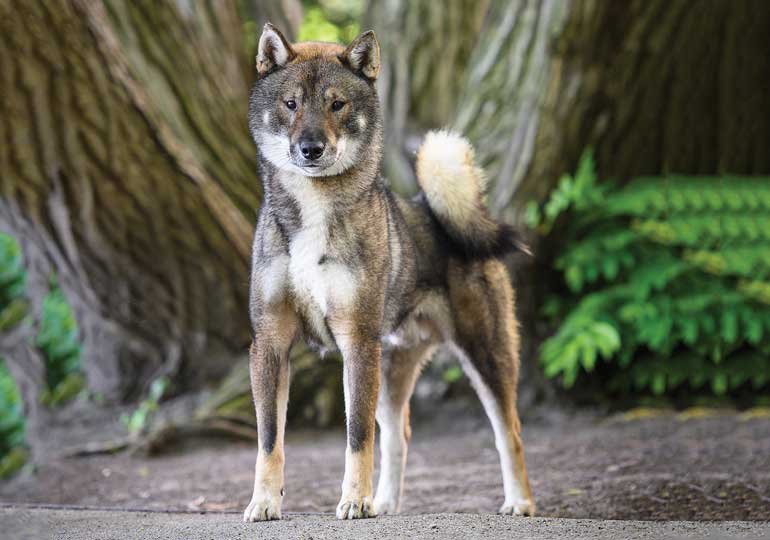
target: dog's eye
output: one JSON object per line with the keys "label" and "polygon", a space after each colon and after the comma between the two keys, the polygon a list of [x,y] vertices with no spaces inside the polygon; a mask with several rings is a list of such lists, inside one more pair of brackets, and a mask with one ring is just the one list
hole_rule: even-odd
{"label": "dog's eye", "polygon": [[293,111],[296,110],[297,106],[296,101],[294,100],[287,100],[285,103],[285,104],[288,109]]}
{"label": "dog's eye", "polygon": [[336,112],[341,110],[345,104],[344,102],[337,100],[332,103],[331,107],[332,111]]}

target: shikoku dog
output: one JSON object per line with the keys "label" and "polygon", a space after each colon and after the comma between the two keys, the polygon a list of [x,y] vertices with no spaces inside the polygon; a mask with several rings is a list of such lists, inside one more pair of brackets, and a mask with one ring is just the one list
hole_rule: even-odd
{"label": "shikoku dog", "polygon": [[[499,257],[521,246],[513,230],[491,218],[484,204],[485,175],[474,163],[473,150],[465,139],[445,131],[429,133],[417,156],[417,173],[422,193],[410,201],[391,193],[381,177],[382,119],[374,84],[380,67],[379,46],[372,31],[363,33],[348,46],[314,42],[290,44],[276,28],[267,23],[260,38],[256,62],[258,74],[250,99],[249,128],[258,148],[264,194],[253,246],[250,311],[254,336],[250,352],[251,381],[257,417],[258,445],[253,496],[243,516],[246,521],[280,519],[284,480],[284,436],[289,380],[289,349],[300,337],[320,349],[339,350],[342,356],[347,424],[347,444],[342,495],[335,514],[343,520],[399,511],[409,437],[409,399],[422,366],[439,346],[447,345],[457,354],[491,421],[502,468],[505,500],[500,513],[533,516],[534,504],[527,476],[516,405],[519,338],[508,272]],[[373,461],[375,418],[380,428],[381,468],[377,490],[373,499]]]}

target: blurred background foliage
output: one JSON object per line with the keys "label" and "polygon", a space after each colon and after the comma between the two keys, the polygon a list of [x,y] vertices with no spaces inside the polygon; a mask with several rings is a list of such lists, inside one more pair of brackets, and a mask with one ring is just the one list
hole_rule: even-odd
{"label": "blurred background foliage", "polygon": [[[301,16],[298,21],[298,26],[295,37],[296,41],[318,41],[338,43],[348,43],[360,33],[362,12],[365,4],[365,0],[302,0],[301,5]],[[261,14],[250,8],[251,2],[247,0],[239,0],[239,11],[243,14],[242,33],[246,50],[251,54],[255,53],[262,25],[267,21],[255,18]],[[292,29],[281,25],[281,20],[271,20],[272,24],[277,24],[289,34]]]}
{"label": "blurred background foliage", "polygon": [[[26,275],[21,248],[15,238],[0,232],[0,332],[8,332],[18,325],[33,326],[37,331],[34,343],[44,356],[46,385],[38,397],[39,401],[48,407],[57,407],[75,397],[84,387],[84,380],[80,370],[80,345],[77,322],[71,309],[52,277],[50,281],[50,290],[43,299],[38,318],[32,315],[29,303],[25,297],[25,285]],[[7,476],[20,468],[25,459],[24,416],[21,398],[17,385],[4,363],[0,357],[0,477]]]}
{"label": "blurred background foliage", "polygon": [[[0,478],[8,476],[20,468],[24,460],[24,416],[22,400],[16,383],[5,365],[4,360],[0,357]],[[22,320],[26,313],[27,306],[23,299],[26,274],[24,270],[20,246],[10,235],[0,233],[0,332],[7,332]]]}
{"label": "blurred background foliage", "polygon": [[0,478],[8,477],[17,471],[23,464],[26,458],[24,434],[24,418],[21,397],[14,380],[8,371],[2,359],[0,359]]}
{"label": "blurred background foliage", "polygon": [[349,43],[361,32],[360,21],[364,4],[363,0],[323,0],[316,2],[307,1],[303,2],[304,14],[297,36],[297,41],[318,41],[342,43]]}
{"label": "blurred background foliage", "polygon": [[[767,403],[770,379],[770,135],[768,82],[766,38],[770,30],[770,2],[604,2],[369,0],[234,0],[190,2],[32,0],[0,4],[0,52],[11,66],[0,108],[9,143],[0,147],[0,370],[0,476],[18,469],[32,449],[47,446],[51,415],[70,407],[118,404],[124,432],[134,439],[186,430],[254,438],[254,418],[245,353],[248,347],[247,284],[253,222],[262,197],[245,116],[258,38],[265,21],[276,23],[290,39],[347,42],[363,29],[375,29],[382,46],[382,70],[377,83],[386,122],[384,169],[392,187],[404,194],[414,193],[414,152],[426,130],[447,125],[467,134],[489,176],[489,204],[495,216],[529,229],[535,257],[510,257],[522,334],[521,407],[577,402],[614,408],[652,402],[682,406],[703,402],[744,406]],[[344,422],[339,357],[320,360],[300,345],[293,351],[289,422],[322,427]],[[417,418],[424,404],[471,394],[457,363],[440,353],[419,381],[412,410]],[[40,28],[67,28],[66,36],[27,31]]]}
{"label": "blurred background foliage", "polygon": [[744,397],[767,390],[770,380],[770,178],[755,177],[691,177],[675,176],[638,178],[621,187],[611,182],[599,183],[591,152],[585,154],[574,176],[564,176],[543,206],[533,203],[528,207],[528,223],[551,242],[556,253],[551,269],[559,276],[541,311],[550,320],[556,332],[541,347],[541,360],[547,376],[558,376],[565,387],[581,385],[583,394],[621,399],[645,392],[658,396],[665,394],[687,401],[703,393]]}

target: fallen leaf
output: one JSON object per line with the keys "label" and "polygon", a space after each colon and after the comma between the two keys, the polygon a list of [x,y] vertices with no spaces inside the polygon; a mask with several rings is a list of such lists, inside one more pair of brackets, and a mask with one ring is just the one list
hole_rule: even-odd
{"label": "fallen leaf", "polygon": [[205,501],[205,497],[203,496],[199,496],[187,504],[188,509],[195,510],[197,510],[201,508]]}

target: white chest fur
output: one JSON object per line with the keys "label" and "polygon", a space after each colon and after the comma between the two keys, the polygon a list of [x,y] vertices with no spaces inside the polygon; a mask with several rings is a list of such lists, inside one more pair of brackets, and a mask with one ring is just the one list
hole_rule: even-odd
{"label": "white chest fur", "polygon": [[288,272],[289,282],[295,298],[319,337],[328,338],[324,319],[331,309],[349,307],[355,299],[357,283],[353,270],[328,255],[330,247],[328,226],[331,204],[309,178],[286,173],[282,178],[283,184],[295,200],[300,209],[302,227],[290,240]]}

